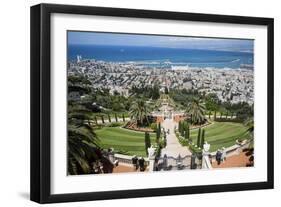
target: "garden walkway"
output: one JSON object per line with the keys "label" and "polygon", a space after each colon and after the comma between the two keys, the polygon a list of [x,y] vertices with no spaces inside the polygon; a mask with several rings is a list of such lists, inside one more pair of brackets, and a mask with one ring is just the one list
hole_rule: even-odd
{"label": "garden walkway", "polygon": [[166,154],[167,156],[171,156],[176,158],[179,154],[182,157],[192,154],[187,147],[183,147],[179,142],[174,131],[174,127],[178,124],[172,120],[174,119],[165,119],[163,123],[162,124],[162,128],[163,126],[166,132],[169,128],[170,133],[168,134],[167,135],[167,143],[166,147],[161,150],[161,157],[162,157]]}
{"label": "garden walkway", "polygon": [[248,157],[246,152],[243,152],[237,155],[234,155],[227,157],[226,161],[221,163],[219,166],[213,157],[212,166],[214,168],[226,168],[241,167],[245,167],[250,163],[249,160],[250,156],[249,155]]}

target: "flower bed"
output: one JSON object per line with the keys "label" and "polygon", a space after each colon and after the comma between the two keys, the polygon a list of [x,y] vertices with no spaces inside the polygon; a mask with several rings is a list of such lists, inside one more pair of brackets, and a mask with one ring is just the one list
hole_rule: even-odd
{"label": "flower bed", "polygon": [[212,124],[212,122],[208,122],[207,120],[207,122],[201,125],[190,125],[190,129],[195,129],[208,126],[208,125]]}
{"label": "flower bed", "polygon": [[152,132],[150,133],[154,132],[153,129],[152,129],[148,127],[138,127],[136,123],[134,122],[129,122],[124,126],[124,128],[131,130],[143,132]]}

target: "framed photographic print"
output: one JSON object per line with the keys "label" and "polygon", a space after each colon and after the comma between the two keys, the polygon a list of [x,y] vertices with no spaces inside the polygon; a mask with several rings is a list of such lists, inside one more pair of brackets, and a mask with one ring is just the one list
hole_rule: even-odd
{"label": "framed photographic print", "polygon": [[173,12],[45,4],[41,4],[31,7],[31,200],[42,203],[94,200],[216,192],[273,188],[273,26],[273,19],[269,18],[232,16]]}

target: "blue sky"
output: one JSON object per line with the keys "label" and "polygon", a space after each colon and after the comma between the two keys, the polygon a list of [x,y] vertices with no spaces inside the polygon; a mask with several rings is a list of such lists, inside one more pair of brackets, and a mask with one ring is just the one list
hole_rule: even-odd
{"label": "blue sky", "polygon": [[230,51],[253,52],[253,47],[254,41],[252,40],[225,39],[213,38],[205,38],[185,37],[171,36],[149,35],[123,34],[117,33],[108,33],[86,32],[74,32],[70,31],[72,32],[68,32],[68,44],[106,45],[111,45],[134,46],[145,46],[162,47],[177,48],[198,49],[217,50]]}

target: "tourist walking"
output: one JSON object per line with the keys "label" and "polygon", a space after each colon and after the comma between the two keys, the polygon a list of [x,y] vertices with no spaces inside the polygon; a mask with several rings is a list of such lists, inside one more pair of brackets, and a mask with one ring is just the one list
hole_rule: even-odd
{"label": "tourist walking", "polygon": [[143,157],[141,157],[138,161],[139,163],[140,171],[144,171],[145,169],[144,161],[145,163],[145,161]]}
{"label": "tourist walking", "polygon": [[226,151],[224,147],[222,149],[222,153],[221,160],[223,163],[226,159]]}
{"label": "tourist walking", "polygon": [[132,159],[133,167],[134,165],[136,171],[138,168],[138,159],[136,155],[134,155]]}
{"label": "tourist walking", "polygon": [[216,153],[216,160],[218,165],[220,165],[221,161],[222,153],[219,148]]}
{"label": "tourist walking", "polygon": [[164,170],[167,170],[168,166],[168,159],[166,153],[163,158],[163,166]]}
{"label": "tourist walking", "polygon": [[212,156],[209,152],[209,155],[208,155],[210,163],[212,164]]}

